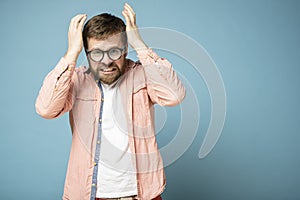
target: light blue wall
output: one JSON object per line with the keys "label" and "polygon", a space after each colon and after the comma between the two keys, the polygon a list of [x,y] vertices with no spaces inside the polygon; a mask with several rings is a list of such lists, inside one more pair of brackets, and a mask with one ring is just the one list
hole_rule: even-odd
{"label": "light blue wall", "polygon": [[[300,1],[294,0],[257,0],[253,1],[239,0],[190,0],[184,1],[160,0],[142,1],[127,1],[136,9],[139,27],[163,27],[181,32],[193,38],[206,49],[218,67],[225,85],[227,97],[227,115],[223,132],[215,148],[206,158],[199,160],[197,155],[210,119],[209,95],[202,80],[195,79],[192,71],[185,71],[184,62],[175,58],[172,63],[175,69],[181,72],[197,92],[201,113],[200,127],[197,136],[188,150],[175,162],[166,168],[168,186],[162,197],[168,200],[195,199],[215,200],[226,199],[242,199],[246,200],[259,199],[300,199],[299,187],[300,183],[300,116],[300,95],[299,91],[300,81]],[[0,134],[0,199],[9,200],[22,199],[26,200],[39,199],[48,200],[61,199],[71,139],[67,115],[55,120],[44,120],[35,113],[34,103],[44,77],[52,68],[64,53],[67,46],[67,31],[70,18],[78,13],[86,13],[90,16],[103,12],[110,12],[120,16],[124,1],[85,0],[45,1],[29,1],[1,0],[0,5],[0,21],[1,29],[0,46],[1,70],[0,89],[1,93]],[[168,118],[162,132],[158,136],[159,146],[167,145],[177,128],[179,108],[167,108]]]}

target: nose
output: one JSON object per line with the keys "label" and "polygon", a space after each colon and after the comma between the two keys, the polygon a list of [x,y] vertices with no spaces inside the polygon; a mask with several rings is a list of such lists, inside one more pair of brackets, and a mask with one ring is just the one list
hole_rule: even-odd
{"label": "nose", "polygon": [[107,54],[108,53],[104,53],[103,59],[102,59],[101,63],[107,66],[108,66],[113,62],[109,57]]}

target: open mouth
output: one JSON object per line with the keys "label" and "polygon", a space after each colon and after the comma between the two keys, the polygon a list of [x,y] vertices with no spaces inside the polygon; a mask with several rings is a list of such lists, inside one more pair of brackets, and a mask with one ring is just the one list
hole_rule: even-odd
{"label": "open mouth", "polygon": [[113,73],[118,69],[114,67],[111,68],[101,68],[99,71],[105,74],[109,74]]}

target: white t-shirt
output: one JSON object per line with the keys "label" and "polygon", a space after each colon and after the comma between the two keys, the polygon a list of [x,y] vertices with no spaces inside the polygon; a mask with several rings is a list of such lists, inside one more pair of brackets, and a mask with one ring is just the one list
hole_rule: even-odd
{"label": "white t-shirt", "polygon": [[[98,168],[97,185],[97,189],[96,198],[114,198],[137,195],[137,188],[136,173],[132,162],[131,153],[128,142],[127,127],[124,127],[125,116],[120,97],[119,91],[117,88],[118,84],[108,85],[102,84],[104,96],[102,119],[102,131],[100,149],[100,159]],[[116,118],[124,120],[116,120]],[[117,108],[119,111],[115,112]]]}

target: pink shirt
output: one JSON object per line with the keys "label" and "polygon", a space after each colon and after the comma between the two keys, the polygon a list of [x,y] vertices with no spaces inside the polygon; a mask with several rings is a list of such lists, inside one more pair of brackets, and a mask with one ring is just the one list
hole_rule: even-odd
{"label": "pink shirt", "polygon": [[[163,192],[166,183],[162,159],[158,149],[155,135],[154,120],[154,108],[153,104],[157,103],[162,106],[173,106],[178,104],[184,99],[185,93],[184,87],[171,65],[166,59],[161,58],[154,52],[150,48],[146,51],[139,51],[137,55],[140,61],[135,63],[129,60],[126,72],[123,76],[118,89],[121,95],[125,116],[123,120],[127,127],[129,144],[132,154],[133,165],[136,169],[137,184],[138,190],[138,199],[147,200],[154,198]],[[72,143],[63,196],[63,200],[92,200],[96,186],[94,168],[98,166],[95,161],[97,145],[100,143],[98,134],[100,110],[102,99],[100,90],[93,76],[86,67],[80,67],[75,69],[75,63],[68,63],[62,58],[57,65],[46,77],[36,101],[36,112],[45,118],[50,119],[58,117],[68,111],[72,133]]]}

